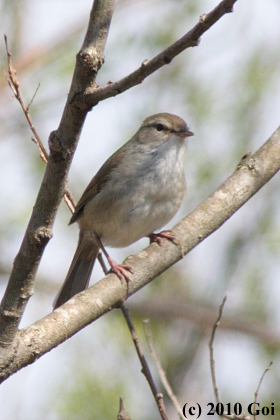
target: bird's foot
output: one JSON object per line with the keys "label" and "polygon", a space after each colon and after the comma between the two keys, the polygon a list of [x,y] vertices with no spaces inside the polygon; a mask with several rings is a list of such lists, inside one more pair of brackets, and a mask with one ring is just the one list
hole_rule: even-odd
{"label": "bird's foot", "polygon": [[165,230],[159,233],[153,233],[148,236],[149,240],[150,238],[150,243],[156,242],[157,243],[160,245],[161,245],[163,239],[166,239],[172,242],[177,245],[179,244],[178,240],[176,238],[173,230]]}
{"label": "bird's foot", "polygon": [[119,278],[121,280],[125,279],[128,282],[126,283],[131,283],[131,280],[129,275],[128,272],[133,273],[133,271],[131,267],[127,265],[123,264],[120,264],[114,261],[111,257],[107,257],[108,262],[111,268],[110,272],[111,271],[114,272]]}

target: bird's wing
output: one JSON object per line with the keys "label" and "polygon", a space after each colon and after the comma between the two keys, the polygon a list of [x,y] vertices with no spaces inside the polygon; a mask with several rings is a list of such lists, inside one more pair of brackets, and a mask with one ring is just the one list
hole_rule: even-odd
{"label": "bird's wing", "polygon": [[[102,166],[96,174],[92,179],[82,195],[70,220],[69,225],[77,221],[81,215],[84,207],[91,199],[95,197],[104,186],[108,180],[112,171],[118,166],[122,164],[122,160],[124,160],[126,153],[125,149],[126,149],[127,144],[116,151]],[[125,160],[123,163],[125,164]]]}

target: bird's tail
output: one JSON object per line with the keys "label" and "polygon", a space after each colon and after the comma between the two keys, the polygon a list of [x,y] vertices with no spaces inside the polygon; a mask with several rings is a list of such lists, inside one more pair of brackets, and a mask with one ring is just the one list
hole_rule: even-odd
{"label": "bird's tail", "polygon": [[80,233],[79,242],[70,267],[65,280],[53,303],[53,309],[57,308],[63,304],[76,294],[82,291],[87,288],[89,283],[90,277],[94,264],[96,258],[99,250],[99,246],[96,242],[86,238]]}

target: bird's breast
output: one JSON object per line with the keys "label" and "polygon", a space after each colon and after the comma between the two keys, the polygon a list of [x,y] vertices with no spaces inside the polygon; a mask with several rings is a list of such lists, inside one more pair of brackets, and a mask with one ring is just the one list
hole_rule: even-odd
{"label": "bird's breast", "polygon": [[135,162],[130,174],[126,173],[126,177],[122,176],[121,168],[117,169],[106,183],[104,187],[85,207],[80,222],[80,228],[84,231],[93,230],[99,235],[104,245],[115,247],[125,247],[161,228],[174,216],[180,205],[186,188],[183,165],[184,149],[180,148],[173,148],[163,155],[139,156],[139,160]]}

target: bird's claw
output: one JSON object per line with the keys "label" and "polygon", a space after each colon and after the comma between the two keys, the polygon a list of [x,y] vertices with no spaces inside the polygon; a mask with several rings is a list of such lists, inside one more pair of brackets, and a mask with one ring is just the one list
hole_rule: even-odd
{"label": "bird's claw", "polygon": [[131,283],[131,281],[130,277],[127,272],[133,273],[133,271],[131,267],[127,265],[123,264],[120,264],[116,262],[110,257],[109,256],[108,261],[111,267],[111,269],[110,271],[114,272],[119,278],[121,280],[125,279],[127,283]]}
{"label": "bird's claw", "polygon": [[177,245],[179,244],[178,240],[176,238],[173,230],[165,230],[159,233],[153,233],[148,236],[150,240],[150,243],[154,243],[155,242],[161,245],[163,239],[166,239],[172,242]]}

